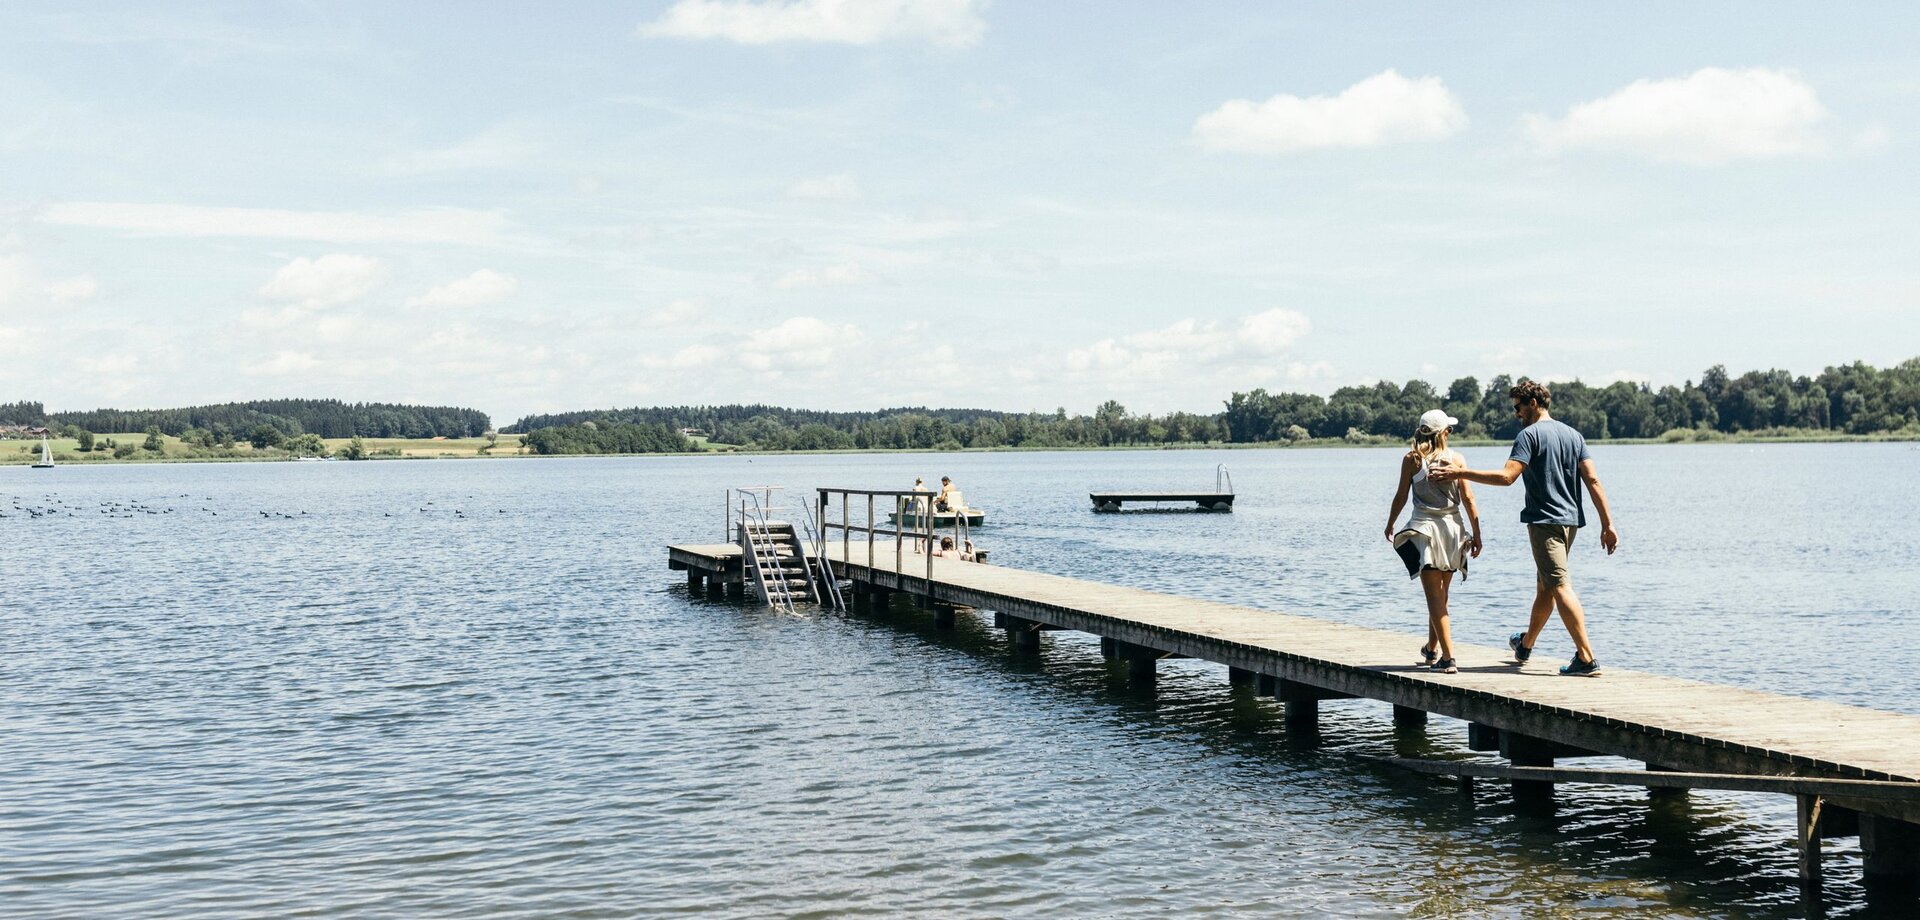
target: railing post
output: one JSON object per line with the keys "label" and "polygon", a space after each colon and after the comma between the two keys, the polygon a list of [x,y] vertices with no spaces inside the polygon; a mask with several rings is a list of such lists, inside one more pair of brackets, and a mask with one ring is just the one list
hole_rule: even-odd
{"label": "railing post", "polygon": [[[850,523],[850,515],[848,509],[849,496],[846,492],[842,492],[842,509],[843,523]],[[843,527],[843,561],[850,552],[850,529]]]}
{"label": "railing post", "polygon": [[895,588],[899,588],[899,579],[903,571],[904,509],[904,498],[896,495],[896,510],[894,531],[896,538],[896,554],[894,574],[896,575]]}
{"label": "railing post", "polygon": [[869,568],[873,566],[874,554],[874,496],[870,494],[867,497],[867,516],[866,523],[867,551],[866,562]]}
{"label": "railing post", "polygon": [[926,596],[930,598],[932,594],[932,582],[935,539],[934,510],[930,501],[924,514],[926,540],[924,547],[926,558]]}

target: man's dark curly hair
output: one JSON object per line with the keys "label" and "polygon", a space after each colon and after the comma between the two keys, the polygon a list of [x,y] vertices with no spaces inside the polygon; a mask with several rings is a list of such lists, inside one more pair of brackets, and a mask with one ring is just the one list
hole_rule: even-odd
{"label": "man's dark curly hair", "polygon": [[1524,380],[1513,386],[1509,392],[1510,398],[1523,404],[1530,403],[1537,405],[1542,408],[1550,408],[1552,396],[1550,390],[1545,385],[1529,380]]}

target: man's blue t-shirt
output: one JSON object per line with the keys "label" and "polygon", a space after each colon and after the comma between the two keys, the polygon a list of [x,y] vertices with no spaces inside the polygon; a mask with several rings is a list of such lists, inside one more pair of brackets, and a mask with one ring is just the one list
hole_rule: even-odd
{"label": "man's blue t-shirt", "polygon": [[1525,489],[1525,501],[1520,520],[1525,524],[1554,524],[1581,527],[1585,526],[1579,464],[1591,457],[1583,436],[1568,425],[1549,418],[1522,429],[1516,437],[1510,458],[1526,464],[1522,476]]}

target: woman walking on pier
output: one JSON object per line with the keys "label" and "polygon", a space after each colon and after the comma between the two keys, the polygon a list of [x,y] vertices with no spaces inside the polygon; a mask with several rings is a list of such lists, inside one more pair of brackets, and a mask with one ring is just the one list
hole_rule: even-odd
{"label": "woman walking on pier", "polygon": [[[1447,447],[1449,432],[1458,421],[1439,409],[1427,411],[1419,421],[1409,452],[1404,456],[1385,534],[1407,566],[1409,576],[1420,578],[1430,616],[1428,639],[1421,649],[1423,663],[1440,673],[1457,673],[1450,633],[1448,602],[1452,576],[1457,570],[1464,577],[1470,557],[1477,558],[1481,550],[1479,519],[1470,485],[1464,481],[1437,482],[1428,473],[1445,468],[1464,468],[1464,458]],[[1412,511],[1405,526],[1396,530],[1396,521],[1411,495]]]}

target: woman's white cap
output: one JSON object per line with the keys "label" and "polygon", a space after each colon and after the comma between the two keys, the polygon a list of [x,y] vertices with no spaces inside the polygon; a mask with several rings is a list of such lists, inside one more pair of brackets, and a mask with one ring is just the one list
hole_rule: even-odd
{"label": "woman's white cap", "polygon": [[1421,416],[1418,423],[1420,428],[1436,432],[1445,428],[1449,428],[1459,425],[1459,420],[1450,416],[1442,410],[1434,409],[1426,412]]}

